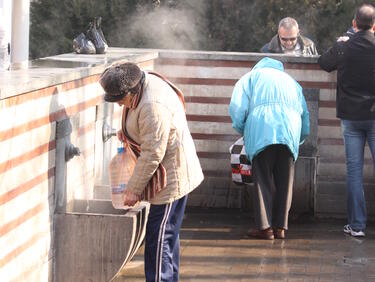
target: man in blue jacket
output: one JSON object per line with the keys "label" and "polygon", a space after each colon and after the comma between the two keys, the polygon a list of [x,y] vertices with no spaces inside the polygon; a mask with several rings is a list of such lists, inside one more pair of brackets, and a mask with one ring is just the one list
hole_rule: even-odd
{"label": "man in blue jacket", "polygon": [[[239,79],[234,88],[229,108],[233,128],[244,136],[245,147],[248,157],[252,162],[255,184],[255,220],[256,228],[248,234],[254,237],[264,239],[285,238],[285,232],[288,228],[288,215],[291,204],[294,173],[294,163],[298,156],[299,145],[305,140],[309,133],[309,114],[301,87],[292,77],[285,73],[282,62],[266,57],[257,63],[251,71]],[[271,197],[273,186],[275,190],[275,198]]]}
{"label": "man in blue jacket", "polygon": [[366,213],[366,204],[363,189],[363,170],[364,148],[366,139],[371,151],[375,169],[375,38],[374,34],[375,26],[375,10],[374,6],[367,4],[363,4],[357,11],[353,23],[355,33],[346,40],[339,40],[326,52],[317,60],[321,68],[329,72],[337,70],[336,112],[337,117],[341,119],[341,124],[345,145],[347,174],[346,178],[347,194],[347,208],[348,224],[344,226],[344,233],[357,237],[364,237],[365,233],[367,216]]}

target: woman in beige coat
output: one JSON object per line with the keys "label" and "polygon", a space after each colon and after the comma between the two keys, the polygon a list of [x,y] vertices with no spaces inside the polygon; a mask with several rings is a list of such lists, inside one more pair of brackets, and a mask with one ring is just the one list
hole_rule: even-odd
{"label": "woman in beige coat", "polygon": [[120,140],[128,143],[137,156],[137,162],[124,196],[124,204],[132,206],[140,199],[147,200],[151,203],[150,211],[146,229],[145,260],[145,271],[146,281],[178,281],[179,265],[179,234],[187,199],[187,195],[203,181],[203,175],[186,119],[183,96],[181,92],[171,83],[156,73],[141,71],[138,66],[132,63],[125,63],[120,65],[110,67],[101,76],[100,83],[105,91],[104,99],[108,102],[115,102],[124,107],[122,128],[118,134]]}

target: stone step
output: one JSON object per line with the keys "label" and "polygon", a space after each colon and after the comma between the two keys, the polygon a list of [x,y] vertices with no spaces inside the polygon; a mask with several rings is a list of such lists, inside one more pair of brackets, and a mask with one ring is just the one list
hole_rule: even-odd
{"label": "stone step", "polygon": [[[318,217],[332,217],[337,218],[346,217],[346,182],[338,180],[318,180],[316,189],[315,198],[315,215]],[[375,217],[375,183],[365,182],[364,185],[364,191],[366,199],[367,211],[369,217]]]}
{"label": "stone step", "polygon": [[[329,177],[336,176],[344,180],[345,182],[345,178],[347,174],[345,161],[339,162],[337,160],[333,160],[321,158],[319,158],[318,167],[318,175],[323,178],[327,178]],[[368,163],[368,162],[364,164],[363,171],[363,175],[365,179],[372,179],[373,182],[375,178],[374,168],[372,164],[373,163]]]}
{"label": "stone step", "polygon": [[94,199],[103,200],[111,200],[111,196],[110,189],[109,185],[95,185],[94,188]]}

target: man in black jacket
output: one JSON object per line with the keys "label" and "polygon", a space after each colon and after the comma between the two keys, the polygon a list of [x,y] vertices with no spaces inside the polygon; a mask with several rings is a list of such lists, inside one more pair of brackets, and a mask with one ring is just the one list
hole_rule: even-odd
{"label": "man in black jacket", "polygon": [[337,117],[341,119],[341,123],[345,146],[346,155],[347,179],[347,208],[348,224],[344,226],[344,232],[356,237],[365,236],[366,220],[367,220],[365,200],[363,190],[363,169],[364,149],[366,138],[372,155],[375,169],[375,38],[374,34],[375,22],[375,9],[372,5],[364,4],[357,9],[353,23],[355,34],[345,41],[338,41],[326,52],[319,58],[318,62],[323,70],[330,72],[337,69],[337,80],[336,109]]}
{"label": "man in black jacket", "polygon": [[266,44],[259,50],[263,53],[281,53],[294,55],[301,56],[307,56],[318,55],[314,42],[308,38],[303,36],[299,32],[299,28],[298,24],[296,20],[290,17],[287,17],[282,19],[279,23],[278,30],[278,34],[273,37],[270,42]]}

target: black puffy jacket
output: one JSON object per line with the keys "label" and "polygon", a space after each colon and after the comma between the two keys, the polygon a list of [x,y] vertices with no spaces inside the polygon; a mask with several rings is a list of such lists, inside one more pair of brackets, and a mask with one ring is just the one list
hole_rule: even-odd
{"label": "black puffy jacket", "polygon": [[338,118],[352,120],[375,120],[375,37],[373,32],[367,31],[357,31],[348,41],[342,42],[337,42],[317,60],[321,68],[329,72],[337,70],[336,113]]}

